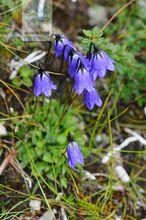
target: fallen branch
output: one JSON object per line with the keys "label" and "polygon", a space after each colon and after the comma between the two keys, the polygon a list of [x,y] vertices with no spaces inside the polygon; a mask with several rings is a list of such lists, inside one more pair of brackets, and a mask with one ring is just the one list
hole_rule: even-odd
{"label": "fallen branch", "polygon": [[104,164],[108,162],[109,161],[111,156],[116,156],[117,152],[118,152],[127,146],[131,143],[137,141],[139,141],[142,145],[146,145],[146,140],[140,135],[136,132],[128,128],[125,128],[125,131],[133,136],[131,137],[130,137],[124,140],[124,142],[123,142],[118,146],[116,146],[106,154],[106,156],[102,158],[102,163],[104,163]]}
{"label": "fallen branch", "polygon": [[130,134],[136,138],[137,138],[137,139],[141,144],[146,145],[146,140],[140,135],[136,132],[128,128],[125,128],[125,131]]}
{"label": "fallen branch", "polygon": [[125,138],[124,142],[123,142],[118,146],[113,147],[112,152],[111,150],[107,153],[105,157],[102,158],[102,163],[107,163],[110,159],[111,156],[114,156],[120,151],[131,143],[137,141],[137,138],[135,137],[130,137],[126,139]]}

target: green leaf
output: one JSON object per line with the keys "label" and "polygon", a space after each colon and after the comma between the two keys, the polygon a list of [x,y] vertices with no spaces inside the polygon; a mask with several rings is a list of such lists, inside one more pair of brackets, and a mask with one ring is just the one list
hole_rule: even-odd
{"label": "green leaf", "polygon": [[47,163],[42,161],[36,161],[36,163],[35,163],[37,171],[41,174],[42,174],[45,169],[45,168],[47,165]]}
{"label": "green leaf", "polygon": [[61,144],[65,144],[67,139],[65,138],[67,138],[67,134],[60,134],[59,136],[58,134],[57,141],[57,142]]}
{"label": "green leaf", "polygon": [[92,32],[89,30],[87,30],[83,29],[83,32],[87,37],[91,37],[92,36]]}
{"label": "green leaf", "polygon": [[68,181],[67,180],[65,177],[62,177],[60,181],[61,181],[61,186],[65,188],[67,188]]}
{"label": "green leaf", "polygon": [[45,152],[45,155],[44,153],[42,160],[43,158],[43,161],[50,163],[52,163],[52,157],[50,153],[51,152]]}
{"label": "green leaf", "polygon": [[101,37],[103,33],[99,31],[101,30],[96,26],[95,26],[92,31],[93,36],[96,38]]}

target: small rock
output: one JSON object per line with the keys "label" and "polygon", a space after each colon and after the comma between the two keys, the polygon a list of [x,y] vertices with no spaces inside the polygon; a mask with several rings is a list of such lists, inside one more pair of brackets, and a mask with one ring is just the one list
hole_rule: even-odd
{"label": "small rock", "polygon": [[38,211],[40,211],[41,207],[41,201],[39,200],[30,200],[29,205],[31,208],[32,213],[33,212]]}
{"label": "small rock", "polygon": [[44,215],[40,217],[39,220],[55,220],[56,219],[54,214],[58,212],[54,209],[51,211],[47,211],[43,214]]}
{"label": "small rock", "polygon": [[67,218],[64,207],[61,207],[61,215],[62,219],[61,217],[62,220],[67,220]]}
{"label": "small rock", "polygon": [[114,172],[115,170],[115,174],[122,182],[126,183],[130,182],[130,178],[127,172],[124,168],[125,167],[123,167],[119,165],[116,166]]}
{"label": "small rock", "polygon": [[0,136],[4,136],[7,135],[7,131],[4,125],[2,124],[4,123],[0,123]]}
{"label": "small rock", "polygon": [[59,194],[58,192],[56,199],[55,197],[55,201],[60,201],[63,194],[61,191]]}

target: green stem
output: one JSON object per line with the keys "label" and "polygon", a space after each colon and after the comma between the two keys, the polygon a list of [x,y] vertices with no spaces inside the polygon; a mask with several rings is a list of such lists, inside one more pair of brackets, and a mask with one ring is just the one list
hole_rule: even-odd
{"label": "green stem", "polygon": [[[116,95],[115,100],[114,98],[114,102],[111,108],[110,109],[109,114],[111,115],[114,110],[119,99],[119,97],[121,93],[121,88]],[[108,120],[107,119],[106,117],[103,123],[102,122],[102,126],[99,130],[98,133],[101,134]]]}
{"label": "green stem", "polygon": [[109,99],[111,95],[111,90],[108,95],[102,108],[98,116],[94,126],[93,128],[93,132],[92,130],[89,146],[89,148],[91,148],[94,141],[95,134],[100,120],[104,112],[107,105]]}

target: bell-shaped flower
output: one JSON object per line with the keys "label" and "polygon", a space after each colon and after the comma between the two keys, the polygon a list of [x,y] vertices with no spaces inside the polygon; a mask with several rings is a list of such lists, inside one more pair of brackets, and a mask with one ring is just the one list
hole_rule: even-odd
{"label": "bell-shaped flower", "polygon": [[69,165],[73,170],[74,168],[76,165],[76,164],[81,163],[79,164],[84,164],[83,156],[81,152],[77,143],[73,141],[69,143],[67,148],[68,162]]}
{"label": "bell-shaped flower", "polygon": [[63,35],[56,35],[55,42],[54,41],[55,52],[55,56],[58,57],[62,55],[64,60],[66,60],[67,61],[69,53],[70,53],[70,50],[74,50],[74,51],[76,50],[72,42],[69,40]]}
{"label": "bell-shaped flower", "polygon": [[83,63],[85,58],[84,57],[81,53],[77,52],[72,52],[71,50],[71,54],[69,56],[68,60],[69,70],[69,74],[71,78],[73,78],[76,72],[79,67],[81,61]]}
{"label": "bell-shaped flower", "polygon": [[106,74],[107,69],[108,70],[113,71],[115,70],[115,62],[114,60],[110,58],[108,54],[102,50],[96,50],[91,54],[90,55],[89,62],[91,69],[90,69],[93,76],[93,80],[96,80],[97,77],[102,78],[104,78]]}
{"label": "bell-shaped flower", "polygon": [[35,75],[33,88],[34,94],[36,97],[42,94],[44,94],[47,98],[51,96],[52,90],[56,90],[57,88],[55,84],[52,83],[54,82],[52,82],[50,77],[49,74],[48,75],[45,71],[41,71],[43,72],[40,72]]}
{"label": "bell-shaped flower", "polygon": [[94,105],[98,105],[96,106],[101,107],[102,105],[102,101],[96,89],[93,89],[95,90],[91,92],[85,91],[84,90],[83,97],[83,102],[87,107],[90,111],[91,110],[94,108]]}
{"label": "bell-shaped flower", "polygon": [[75,73],[74,76],[74,82],[73,89],[79,96],[84,90],[88,90],[86,91],[90,92],[94,91],[94,84],[90,71],[83,66],[85,65],[81,65]]}

